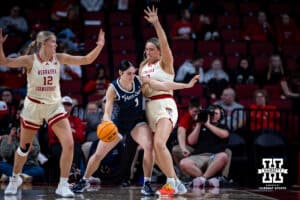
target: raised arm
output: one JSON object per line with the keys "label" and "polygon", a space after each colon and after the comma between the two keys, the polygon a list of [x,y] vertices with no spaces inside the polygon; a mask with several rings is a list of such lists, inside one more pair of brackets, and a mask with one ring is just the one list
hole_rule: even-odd
{"label": "raised arm", "polygon": [[185,83],[169,82],[165,82],[159,81],[145,77],[146,78],[142,78],[142,83],[145,84],[149,84],[149,85],[152,89],[159,90],[168,91],[173,90],[177,90],[189,88],[193,87],[195,83],[197,83],[199,79],[199,75],[195,75],[190,81],[189,83]]}
{"label": "raised arm", "polygon": [[156,9],[153,5],[152,9],[148,7],[144,11],[146,15],[145,14],[145,19],[154,26],[156,33],[160,42],[161,54],[161,65],[164,70],[168,73],[173,74],[175,73],[173,65],[173,56],[170,48],[168,42],[166,35],[159,21],[159,19],[157,13],[157,7]]}
{"label": "raised arm", "polygon": [[113,110],[113,106],[116,95],[116,94],[112,86],[110,85],[107,90],[106,95],[106,100],[104,112],[103,119],[103,121],[111,121],[112,112]]}
{"label": "raised arm", "polygon": [[6,40],[8,36],[7,35],[3,36],[2,28],[0,28],[0,65],[1,65],[12,68],[23,67],[30,68],[32,65],[32,56],[28,55],[22,56],[20,56],[16,58],[8,58],[6,57],[4,52],[3,45]]}
{"label": "raised arm", "polygon": [[97,58],[101,51],[105,43],[105,33],[104,33],[101,28],[98,37],[98,39],[96,43],[97,44],[95,48],[86,55],[84,56],[73,56],[65,53],[57,54],[57,57],[61,64],[78,65],[85,65],[90,64]]}

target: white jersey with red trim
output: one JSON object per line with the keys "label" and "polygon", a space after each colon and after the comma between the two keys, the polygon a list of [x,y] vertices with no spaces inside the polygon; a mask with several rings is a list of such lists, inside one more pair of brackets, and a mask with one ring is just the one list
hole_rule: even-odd
{"label": "white jersey with red trim", "polygon": [[41,102],[45,104],[53,104],[61,101],[60,84],[59,85],[60,77],[60,64],[55,55],[51,61],[43,61],[39,58],[37,54],[33,54],[34,57],[32,69],[27,73],[27,91],[28,89],[27,96],[28,96]]}
{"label": "white jersey with red trim", "polygon": [[[148,77],[155,80],[167,82],[172,82],[174,79],[175,75],[170,74],[166,72],[161,68],[159,60],[157,63],[151,64],[148,63],[144,65],[141,72],[141,76],[144,77]],[[145,97],[149,97],[162,94],[169,94],[173,95],[173,91],[172,90],[168,91],[163,91],[151,89],[144,95],[148,95]]]}

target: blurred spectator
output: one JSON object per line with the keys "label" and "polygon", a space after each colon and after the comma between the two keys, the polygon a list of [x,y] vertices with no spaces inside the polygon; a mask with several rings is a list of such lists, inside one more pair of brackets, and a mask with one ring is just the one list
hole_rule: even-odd
{"label": "blurred spectator", "polygon": [[189,10],[187,9],[182,9],[180,12],[180,19],[178,20],[172,25],[171,36],[173,40],[180,39],[191,39],[194,31],[193,30],[193,26],[191,20],[191,14]]}
{"label": "blurred spectator", "polygon": [[0,135],[3,135],[8,133],[9,129],[9,125],[11,121],[10,115],[9,114],[9,110],[7,105],[5,101],[0,101]]}
{"label": "blurred spectator", "polygon": [[216,26],[214,19],[210,16],[203,14],[201,14],[194,24],[196,35],[197,33],[197,38],[199,38],[201,40],[215,40],[219,39],[219,33]]}
{"label": "blurred spectator", "polygon": [[229,133],[225,125],[223,125],[220,123],[222,115],[224,114],[221,107],[215,106],[210,107],[214,110],[214,114],[210,115],[205,119],[198,118],[197,131],[195,131],[191,134],[189,134],[188,139],[189,144],[194,145],[194,150],[192,154],[188,157],[184,158],[180,161],[180,168],[186,173],[193,177],[198,177],[193,180],[193,186],[196,187],[203,186],[208,183],[211,187],[219,187],[219,180],[215,176],[220,172],[225,169],[227,169],[226,176],[228,176],[228,170],[226,166],[229,162],[228,156],[225,152],[226,147],[229,135]]}
{"label": "blurred spectator", "polygon": [[76,4],[72,4],[68,7],[67,12],[67,16],[59,20],[60,21],[56,25],[58,31],[57,38],[59,42],[61,42],[65,43],[68,49],[68,51],[77,52],[80,50],[79,42],[83,40],[83,20],[81,19],[81,15],[79,5]]}
{"label": "blurred spectator", "polygon": [[265,129],[269,129],[277,131],[280,131],[280,125],[279,121],[280,117],[280,114],[276,106],[268,104],[268,95],[266,91],[264,90],[256,90],[254,93],[254,98],[255,104],[250,105],[250,127],[251,131],[258,132],[262,131]]}
{"label": "blurred spectator", "polygon": [[27,33],[28,31],[28,25],[26,19],[22,16],[20,14],[20,7],[17,5],[16,5],[12,7],[10,11],[10,15],[1,17],[0,20],[0,26],[6,34],[15,35],[23,35]]}
{"label": "blurred spectator", "polygon": [[[61,64],[60,67],[60,78],[63,80],[76,80],[81,79],[82,75],[82,70],[80,65],[73,65]],[[61,47],[63,51],[64,52],[69,53],[68,51],[68,47],[66,45],[62,44],[61,44],[62,45]]]}
{"label": "blurred spectator", "polygon": [[102,66],[98,68],[96,74],[95,79],[91,80],[90,80],[85,84],[83,89],[84,93],[89,94],[97,94],[101,97],[98,98],[101,99],[105,94],[107,88],[110,82],[105,73],[105,71],[103,66]]}
{"label": "blurred spectator", "polygon": [[252,84],[256,81],[255,80],[253,73],[253,68],[250,64],[249,66],[249,60],[246,58],[242,58],[239,62],[239,64],[235,72],[235,76],[233,81],[236,81],[236,83],[241,84]]}
{"label": "blurred spectator", "polygon": [[[11,126],[10,130],[8,135],[0,136],[0,154],[3,159],[4,157],[4,161],[0,161],[0,174],[3,174],[1,178],[2,182],[6,175],[7,179],[8,177],[12,176],[14,157],[15,152],[19,146],[20,131],[19,127],[15,126]],[[31,182],[33,178],[36,179],[42,179],[44,175],[44,170],[43,168],[39,166],[38,159],[38,155],[40,151],[40,146],[36,137],[34,140],[30,151],[28,155],[28,158],[22,170],[21,177],[23,178],[23,182]]]}
{"label": "blurred spectator", "polygon": [[252,24],[244,24],[244,38],[245,40],[258,41],[268,41],[272,39],[273,35],[273,31],[267,19],[265,12],[259,11],[257,17],[257,21]]}
{"label": "blurred spectator", "polygon": [[129,0],[117,0],[117,10],[128,10],[129,2]]}
{"label": "blurred spectator", "polygon": [[68,13],[68,10],[71,5],[76,3],[76,0],[55,0],[53,1],[52,2],[51,15],[51,19],[54,21],[58,21],[62,19],[67,17]]}
{"label": "blurred spectator", "polygon": [[224,109],[226,118],[223,119],[222,122],[225,122],[227,126],[230,130],[236,130],[243,127],[245,125],[246,119],[244,115],[243,110],[237,111],[234,112],[235,109],[242,109],[245,107],[235,101],[235,93],[234,89],[230,88],[225,88],[227,89],[224,89],[222,94],[221,96],[221,100],[218,101],[213,104],[218,105]]}
{"label": "blurred spectator", "polygon": [[289,44],[294,44],[298,42],[299,42],[299,32],[298,28],[296,24],[290,17],[288,14],[284,14],[282,15],[281,16],[281,20],[275,25],[276,29],[276,36],[278,44],[278,45],[280,48],[284,45]]}
{"label": "blurred spectator", "polygon": [[295,97],[299,98],[300,97],[300,93],[296,93],[291,90],[288,83],[288,79],[285,75],[284,73],[284,69],[281,58],[278,54],[275,54],[270,57],[268,72],[267,75],[267,81],[266,83],[270,85],[275,85],[280,84],[283,94],[282,98],[289,97]]}
{"label": "blurred spectator", "polygon": [[86,11],[91,12],[96,12],[101,10],[104,2],[104,0],[80,0],[81,5],[85,8]]}
{"label": "blurred spectator", "polygon": [[[83,127],[83,123],[81,119],[75,116],[71,115],[72,107],[73,107],[73,103],[72,99],[68,96],[64,96],[62,99],[62,104],[63,104],[69,120],[73,136],[74,144],[74,152],[73,163],[70,176],[71,175],[77,172],[80,172],[80,167],[84,158],[83,155],[81,148],[81,144],[84,142],[85,138],[84,130]],[[55,166],[55,170],[54,172],[55,174],[53,178],[57,181],[59,177],[59,161],[62,149],[61,145],[58,139],[51,128],[50,126],[48,129],[49,141],[48,141],[50,153],[54,162]]]}
{"label": "blurred spectator", "polygon": [[207,95],[212,99],[219,98],[224,88],[225,89],[226,88],[229,82],[229,77],[227,73],[223,70],[222,64],[220,59],[216,59],[211,62],[211,67],[204,75],[204,83],[206,83],[207,87]]}
{"label": "blurred spectator", "polygon": [[184,113],[180,119],[178,124],[177,135],[178,145],[176,145],[172,148],[172,152],[173,158],[177,166],[179,166],[179,161],[185,157],[188,157],[194,150],[193,146],[189,144],[188,139],[187,141],[188,136],[194,132],[199,132],[200,128],[200,124],[196,122],[197,117],[200,109],[201,107],[199,101],[199,99],[195,98],[191,98],[189,104],[188,110]]}
{"label": "blurred spectator", "polygon": [[31,46],[30,45],[36,38],[36,36],[40,30],[41,31],[47,29],[46,25],[43,25],[39,23],[36,23],[32,25],[29,33],[29,37],[25,43],[24,43],[20,49],[20,53],[21,55],[28,54],[27,52],[28,52]]}
{"label": "blurred spectator", "polygon": [[200,75],[199,79],[199,83],[202,83],[204,79],[204,75],[203,68],[204,59],[200,57],[199,57],[192,60],[187,60],[179,67],[177,72],[176,74],[175,81],[179,82],[183,82],[188,83],[194,76],[194,75],[198,74]]}
{"label": "blurred spectator", "polygon": [[17,108],[18,108],[18,102],[15,100],[13,91],[10,89],[6,88],[1,91],[1,100],[5,102],[6,102],[6,103],[8,107],[9,114],[11,118],[15,116]]}
{"label": "blurred spectator", "polygon": [[84,144],[82,144],[82,150],[84,154],[85,158],[85,161],[87,161],[90,150],[90,148],[93,142],[98,140],[97,132],[97,127],[100,122],[101,122],[103,115],[103,110],[98,108],[98,107],[97,103],[93,102],[89,102],[86,107],[86,114],[85,118],[86,124],[86,132],[85,130],[86,135],[85,136],[86,140]]}

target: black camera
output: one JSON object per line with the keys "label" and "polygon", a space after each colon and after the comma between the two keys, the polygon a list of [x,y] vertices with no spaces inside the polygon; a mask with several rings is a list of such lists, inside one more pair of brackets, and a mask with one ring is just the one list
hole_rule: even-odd
{"label": "black camera", "polygon": [[207,122],[209,114],[211,116],[215,115],[214,114],[214,109],[212,108],[209,108],[205,109],[200,109],[199,112],[197,119],[197,123],[198,122],[204,123]]}

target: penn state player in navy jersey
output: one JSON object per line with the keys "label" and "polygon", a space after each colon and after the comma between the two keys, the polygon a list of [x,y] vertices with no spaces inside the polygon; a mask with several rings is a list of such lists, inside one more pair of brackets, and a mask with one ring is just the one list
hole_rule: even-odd
{"label": "penn state player in navy jersey", "polygon": [[[145,183],[141,191],[144,195],[152,195],[154,193],[150,185],[150,178],[152,173],[153,161],[152,134],[148,126],[145,121],[143,109],[143,98],[141,90],[141,83],[136,74],[137,69],[129,61],[123,60],[119,68],[119,78],[113,81],[108,88],[106,95],[106,102],[103,120],[109,120],[114,122],[118,128],[119,132],[117,139],[111,142],[107,142],[99,141],[96,151],[89,159],[85,173],[82,179],[72,188],[74,192],[80,193],[89,187],[88,180],[91,176],[99,167],[100,163],[110,150],[114,148],[121,140],[125,135],[126,139],[132,137],[144,150],[143,168],[145,177]],[[128,156],[122,158],[121,164],[123,164],[130,167],[132,160]],[[136,149],[136,143],[134,148],[131,147],[132,143],[125,142],[130,149]],[[125,146],[124,155],[126,154],[130,155],[132,153],[127,151]],[[122,171],[125,173],[126,169]]]}

